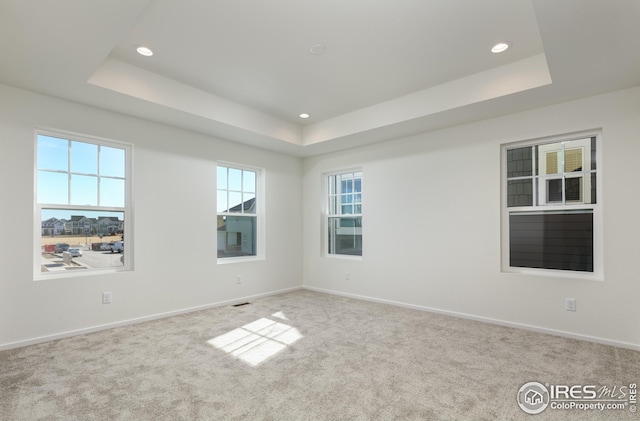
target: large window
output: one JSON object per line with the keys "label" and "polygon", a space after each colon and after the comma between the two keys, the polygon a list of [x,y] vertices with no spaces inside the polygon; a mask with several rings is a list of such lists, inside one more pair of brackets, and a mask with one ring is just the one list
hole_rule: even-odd
{"label": "large window", "polygon": [[352,171],[327,175],[327,202],[326,223],[328,231],[327,241],[329,254],[336,255],[345,255],[362,256],[362,171]]}
{"label": "large window", "polygon": [[260,179],[261,171],[257,169],[243,168],[220,164],[217,168],[217,255],[219,259],[238,257],[255,256],[259,255],[258,227],[261,202],[260,197]]}
{"label": "large window", "polygon": [[504,151],[504,177],[505,187],[503,219],[504,267],[511,269],[524,268],[592,274],[601,271],[601,258],[598,245],[600,233],[598,228],[600,217],[597,199],[598,171],[598,138],[596,134],[577,138],[553,139],[549,141],[505,146]]}
{"label": "large window", "polygon": [[129,250],[131,243],[129,236],[125,247],[125,233],[130,221],[130,145],[109,141],[51,132],[37,132],[36,137],[37,158],[36,195],[36,250],[36,271],[42,276],[54,274],[69,274],[69,271],[82,272],[99,269],[131,267]]}

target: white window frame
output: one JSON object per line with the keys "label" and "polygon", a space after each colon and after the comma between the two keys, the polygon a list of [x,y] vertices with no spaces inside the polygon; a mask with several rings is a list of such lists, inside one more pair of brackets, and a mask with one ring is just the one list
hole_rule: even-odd
{"label": "white window frame", "polygon": [[[330,219],[342,216],[347,217],[360,217],[362,222],[360,229],[361,236],[364,238],[364,219],[362,210],[364,209],[364,170],[360,167],[356,167],[336,170],[322,174],[323,209],[322,218],[322,239],[321,243],[323,252],[322,256],[341,259],[362,260],[365,252],[364,240],[362,246],[362,251],[361,255],[353,255],[333,253],[329,253],[329,245],[330,241],[329,234]],[[362,191],[361,212],[351,214],[331,213],[330,207],[330,193],[328,188],[329,182],[329,177],[339,175],[348,174],[362,173]],[[340,196],[342,192],[336,192],[336,196]]]}
{"label": "white window frame", "polygon": [[256,188],[255,197],[256,201],[255,214],[236,213],[224,212],[216,212],[216,221],[218,216],[235,216],[242,215],[256,217],[256,255],[252,256],[243,256],[217,257],[218,237],[217,228],[215,233],[216,237],[216,256],[217,264],[225,264],[264,260],[266,259],[265,217],[265,195],[265,169],[231,162],[219,161],[216,164],[216,178],[214,183],[216,194],[216,208],[217,206],[217,190],[218,192],[217,173],[218,167],[224,167],[247,171],[251,171],[256,173]]}
{"label": "white window frame", "polygon": [[[504,144],[501,145],[501,251],[501,271],[507,273],[517,273],[556,277],[604,281],[603,225],[603,196],[602,135],[600,129]],[[547,202],[544,186],[538,190],[534,187],[534,197],[542,204],[530,206],[507,206],[508,195],[507,168],[507,151],[511,149],[533,146],[539,146],[539,153],[552,150],[547,145],[584,139],[585,142],[577,142],[582,146],[587,145],[585,140],[595,137],[596,153],[596,203],[584,203],[584,195],[579,202],[566,201],[562,203]],[[564,270],[514,267],[510,265],[509,214],[514,213],[556,211],[571,211],[582,210],[593,212],[593,272],[587,272]],[[558,178],[564,174],[564,169],[562,168],[559,176],[549,176],[541,174],[537,178],[542,181],[549,178]],[[586,187],[590,187],[590,178],[588,182],[583,184],[582,192],[586,191]],[[591,157],[586,157],[583,151],[583,161],[591,162]],[[586,176],[590,171],[585,171],[579,174]],[[542,168],[538,169],[542,174]]]}
{"label": "white window frame", "polygon": [[[66,131],[44,128],[37,128],[34,133],[34,188],[33,251],[33,277],[35,281],[55,279],[71,278],[103,274],[127,271],[132,271],[134,267],[133,202],[133,145],[129,143]],[[125,189],[124,196],[125,203],[124,207],[38,203],[38,139],[40,135],[78,142],[120,149],[125,150],[125,174],[124,181]],[[126,244],[123,266],[117,266],[98,268],[91,268],[80,270],[41,272],[42,252],[42,222],[41,217],[43,209],[64,209],[81,212],[86,211],[109,211],[124,212],[124,230]]]}

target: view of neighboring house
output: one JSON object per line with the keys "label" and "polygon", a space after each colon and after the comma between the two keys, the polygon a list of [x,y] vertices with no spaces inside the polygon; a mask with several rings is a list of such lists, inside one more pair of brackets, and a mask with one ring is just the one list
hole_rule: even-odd
{"label": "view of neighboring house", "polygon": [[106,235],[119,234],[123,233],[124,229],[124,221],[119,220],[117,217],[97,217],[97,233],[100,235]]}
{"label": "view of neighboring house", "polygon": [[106,217],[90,218],[80,215],[72,215],[70,219],[60,219],[53,217],[42,222],[42,236],[70,235],[110,235],[123,233],[124,229],[124,221],[120,220],[116,217]]}
{"label": "view of neighboring house", "polygon": [[217,220],[217,234],[218,256],[248,256],[256,254],[256,241],[255,236],[257,219],[253,216],[246,216],[247,214],[252,215],[256,214],[256,199],[252,198],[225,211],[226,215],[218,215]]}
{"label": "view of neighboring house", "polygon": [[65,232],[65,220],[61,220],[53,217],[42,222],[42,236],[50,236],[63,235]]}

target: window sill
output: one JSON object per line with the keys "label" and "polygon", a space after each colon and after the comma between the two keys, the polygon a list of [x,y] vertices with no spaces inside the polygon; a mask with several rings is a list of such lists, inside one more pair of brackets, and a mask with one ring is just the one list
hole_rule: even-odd
{"label": "window sill", "polygon": [[539,276],[543,277],[572,279],[603,282],[604,278],[603,274],[596,272],[584,272],[560,270],[513,267],[506,267],[508,268],[503,268],[502,273],[517,274]]}
{"label": "window sill", "polygon": [[117,268],[86,269],[79,269],[49,272],[39,272],[33,275],[33,281],[44,281],[61,279],[65,279],[105,275],[124,272],[129,272],[133,270],[127,267]]}
{"label": "window sill", "polygon": [[238,257],[232,257],[218,258],[217,260],[217,264],[219,265],[235,263],[251,262],[256,261],[261,261],[265,260],[265,258],[260,256],[240,256]]}
{"label": "window sill", "polygon": [[354,260],[359,261],[363,259],[363,257],[361,256],[356,255],[336,254],[325,254],[325,256],[323,257],[331,258],[349,260]]}

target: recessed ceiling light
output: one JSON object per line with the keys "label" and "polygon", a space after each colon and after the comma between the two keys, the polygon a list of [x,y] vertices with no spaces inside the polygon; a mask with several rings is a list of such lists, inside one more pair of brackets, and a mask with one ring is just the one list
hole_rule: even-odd
{"label": "recessed ceiling light", "polygon": [[300,118],[305,119],[309,118],[311,116],[307,113],[301,113],[299,116]]}
{"label": "recessed ceiling light", "polygon": [[147,47],[143,46],[138,46],[136,49],[136,50],[140,55],[147,56],[151,56],[153,55],[153,51]]}
{"label": "recessed ceiling light", "polygon": [[318,43],[311,46],[309,51],[310,51],[311,54],[316,55],[320,55],[324,54],[326,50],[326,46],[323,44]]}
{"label": "recessed ceiling light", "polygon": [[506,51],[510,46],[511,45],[507,42],[501,42],[496,44],[491,48],[491,52],[494,53],[500,53]]}

